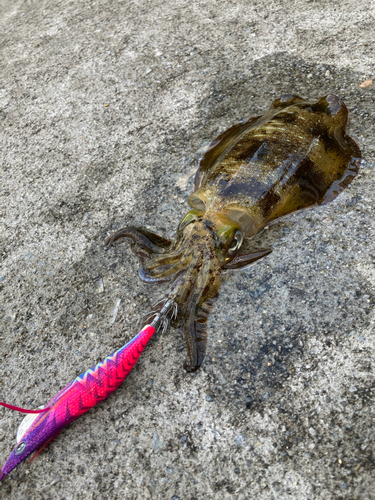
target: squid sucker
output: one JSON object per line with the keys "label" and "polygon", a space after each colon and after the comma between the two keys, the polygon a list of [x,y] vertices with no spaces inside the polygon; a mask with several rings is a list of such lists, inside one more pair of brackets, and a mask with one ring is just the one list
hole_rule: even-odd
{"label": "squid sucker", "polygon": [[[241,252],[244,239],[252,237],[271,222],[292,212],[316,205],[327,204],[349,185],[358,172],[361,154],[357,145],[345,132],[348,114],[347,108],[339,97],[331,94],[316,101],[307,101],[295,95],[284,95],[274,101],[268,111],[262,116],[252,117],[229,128],[212,142],[200,163],[194,179],[194,192],[187,198],[191,209],[180,222],[173,242],[142,228],[126,227],[112,234],[104,244],[110,245],[123,238],[131,239],[131,249],[141,260],[140,278],[147,283],[170,282],[170,287],[164,298],[154,305],[153,309],[146,317],[147,321],[157,315],[167,302],[173,303],[172,314],[175,325],[183,324],[188,354],[184,367],[188,371],[195,371],[202,365],[206,351],[206,326],[213,299],[219,294],[221,270],[241,268],[269,254],[272,249],[263,249],[250,253]],[[165,317],[165,327],[170,317]]]}

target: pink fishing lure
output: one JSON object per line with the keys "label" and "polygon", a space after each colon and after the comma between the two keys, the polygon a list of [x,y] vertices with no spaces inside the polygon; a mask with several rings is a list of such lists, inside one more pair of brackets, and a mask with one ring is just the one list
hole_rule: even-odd
{"label": "pink fishing lure", "polygon": [[31,454],[41,449],[59,433],[63,428],[113,393],[122,383],[129,374],[155,331],[154,326],[148,325],[141,330],[131,341],[91,369],[85,371],[58,393],[48,404],[46,408],[39,410],[26,410],[3,403],[0,404],[9,408],[28,413],[39,413],[30,426],[20,438],[18,444],[13,450],[0,472],[0,481]]}

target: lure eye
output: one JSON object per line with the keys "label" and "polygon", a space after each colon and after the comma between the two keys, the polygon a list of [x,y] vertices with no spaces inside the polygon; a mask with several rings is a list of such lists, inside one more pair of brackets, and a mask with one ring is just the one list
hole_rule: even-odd
{"label": "lure eye", "polygon": [[14,453],[16,454],[14,455],[19,455],[24,451],[26,447],[26,444],[23,440],[15,449]]}
{"label": "lure eye", "polygon": [[242,231],[238,230],[237,230],[235,234],[230,247],[227,254],[229,256],[233,255],[240,247],[242,245],[243,239],[243,235]]}

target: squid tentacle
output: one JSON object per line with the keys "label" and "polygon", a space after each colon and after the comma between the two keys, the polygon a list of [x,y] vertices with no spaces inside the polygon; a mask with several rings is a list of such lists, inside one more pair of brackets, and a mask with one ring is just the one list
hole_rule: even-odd
{"label": "squid tentacle", "polygon": [[169,312],[171,312],[170,316],[167,321],[176,321],[178,317],[179,307],[177,303],[174,299],[176,289],[180,283],[182,278],[185,271],[184,270],[177,272],[174,277],[174,281],[168,292],[167,292],[163,298],[157,301],[152,304],[152,309],[142,317],[141,324],[143,328],[148,322],[162,310],[167,302],[171,302],[171,306]]}
{"label": "squid tentacle", "polygon": [[147,230],[143,228],[139,228],[131,226],[128,226],[117,231],[108,237],[105,241],[105,246],[109,247],[114,245],[115,242],[124,238],[128,238],[132,240],[132,244],[131,246],[133,253],[141,257],[150,257],[151,255],[163,253],[167,248],[171,246],[171,241]]}
{"label": "squid tentacle", "polygon": [[174,275],[168,276],[155,277],[148,274],[143,267],[141,267],[138,272],[139,278],[144,282],[149,284],[158,283],[168,282],[172,280]]}
{"label": "squid tentacle", "polygon": [[153,256],[146,264],[147,270],[151,270],[157,267],[174,263],[180,261],[181,257],[185,255],[185,250],[183,247],[183,239],[178,239],[165,253]]}
{"label": "squid tentacle", "polygon": [[200,253],[200,269],[196,270],[195,274],[196,278],[190,289],[190,293],[183,308],[184,309],[183,316],[185,338],[188,350],[189,362],[184,364],[184,368],[188,371],[196,371],[201,365],[205,357],[207,340],[206,329],[206,324],[211,305],[202,308],[202,297],[210,296],[209,300],[217,295],[217,291],[220,272],[220,267],[216,259],[212,257],[211,253],[204,251]]}
{"label": "squid tentacle", "polygon": [[169,266],[177,262],[181,262],[181,259],[184,255],[182,251],[178,252],[180,253],[171,254],[167,254],[161,258],[162,257],[160,257],[156,259],[154,258],[149,260],[149,261],[144,263],[144,267],[145,267],[147,271],[152,271],[157,268],[165,266]]}
{"label": "squid tentacle", "polygon": [[201,267],[202,256],[200,252],[198,255],[194,255],[190,262],[189,267],[184,276],[184,278],[179,290],[176,298],[178,303],[185,309],[186,307],[187,300],[191,292],[195,285],[196,279]]}
{"label": "squid tentacle", "polygon": [[170,267],[166,267],[166,266],[157,272],[150,272],[147,274],[153,278],[158,278],[167,277],[175,274],[182,269],[185,269],[188,265],[191,260],[191,256],[187,256],[187,257],[175,263]]}

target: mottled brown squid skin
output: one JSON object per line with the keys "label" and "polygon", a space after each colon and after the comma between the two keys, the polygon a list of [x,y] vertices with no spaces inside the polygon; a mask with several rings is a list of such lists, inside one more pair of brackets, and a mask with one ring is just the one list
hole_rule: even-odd
{"label": "mottled brown squid skin", "polygon": [[[297,96],[287,95],[276,99],[265,115],[249,119],[228,129],[211,144],[201,162],[195,177],[195,192],[190,195],[189,202],[192,209],[181,221],[173,242],[140,228],[129,227],[116,232],[105,243],[109,245],[124,237],[132,239],[132,250],[141,258],[140,278],[149,283],[171,281],[173,299],[178,307],[178,320],[183,322],[189,359],[184,367],[193,372],[201,366],[206,352],[206,323],[213,299],[219,292],[221,270],[240,268],[268,254],[272,250],[262,250],[249,254],[241,254],[242,237],[251,237],[267,224],[280,217],[309,206],[328,203],[347,187],[357,173],[361,156],[358,146],[345,133],[348,112],[343,102],[337,96],[329,95],[314,102],[304,100]],[[157,307],[162,308],[163,300]]]}
{"label": "mottled brown squid skin", "polygon": [[357,144],[345,134],[348,112],[346,106],[337,96],[329,95],[314,102],[304,100],[297,96],[287,95],[276,99],[265,115],[252,118],[232,127],[213,142],[200,164],[195,179],[195,191],[189,199],[193,207],[207,208],[217,213],[222,212],[237,220],[241,217],[246,236],[251,236],[271,221],[300,209],[317,204],[327,203],[336,197],[351,181],[357,173],[361,155]]}

